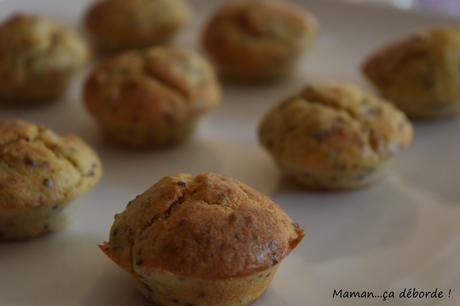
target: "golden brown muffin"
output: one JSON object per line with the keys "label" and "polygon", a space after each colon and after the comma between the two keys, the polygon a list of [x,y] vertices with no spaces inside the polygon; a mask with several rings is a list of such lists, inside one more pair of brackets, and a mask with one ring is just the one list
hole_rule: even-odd
{"label": "golden brown muffin", "polygon": [[364,73],[384,97],[392,101],[410,117],[425,119],[442,117],[458,113],[460,109],[460,70],[459,66],[460,58],[460,27],[446,27],[429,28],[390,45],[382,49],[370,57],[363,66]]}
{"label": "golden brown muffin", "polygon": [[197,54],[187,50],[172,48],[157,47],[151,49],[132,51],[104,61],[94,69],[86,82],[84,89],[84,97],[87,108],[97,120],[102,129],[110,140],[121,145],[131,147],[162,147],[179,143],[188,139],[199,117],[218,105],[220,101],[220,89],[211,66]]}
{"label": "golden brown muffin", "polygon": [[21,121],[0,121],[0,240],[15,240],[31,238],[54,231],[59,230],[63,225],[63,216],[62,211],[71,200],[86,192],[98,182],[102,173],[101,163],[96,153],[76,135],[59,136],[46,128]]}
{"label": "golden brown muffin", "polygon": [[89,55],[86,44],[79,37],[49,20],[37,16],[15,15],[0,25],[0,102],[38,102],[51,100],[60,97],[66,90],[70,82],[78,71],[84,66],[88,59]]}
{"label": "golden brown muffin", "polygon": [[140,291],[158,306],[192,305],[201,306],[238,306],[249,305],[263,293],[269,284],[280,263],[298,244],[302,239],[304,234],[302,229],[288,217],[280,207],[265,196],[237,180],[210,173],[195,176],[184,174],[166,177],[129,203],[125,211],[116,216],[110,232],[110,241],[100,247],[115,263],[132,275]]}
{"label": "golden brown muffin", "polygon": [[183,28],[190,18],[190,11],[187,3],[183,0],[102,0],[95,3],[90,9],[87,14],[85,23],[87,29],[102,52],[110,53],[124,50],[148,47],[164,43],[171,39],[181,28]]}
{"label": "golden brown muffin", "polygon": [[405,116],[389,103],[362,91],[351,84],[334,82],[323,82],[306,86],[302,91],[271,110],[264,118],[259,129],[259,138],[262,145],[271,153],[285,176],[289,179],[305,187],[323,189],[348,189],[360,187],[369,184],[383,176],[385,165],[398,150],[409,145],[412,138],[412,126]]}
{"label": "golden brown muffin", "polygon": [[291,71],[298,58],[310,48],[316,36],[318,25],[314,17],[303,9],[285,1],[267,0],[236,0],[225,4],[215,15],[204,30],[203,44],[223,75],[231,78],[243,80],[266,80],[284,76]]}

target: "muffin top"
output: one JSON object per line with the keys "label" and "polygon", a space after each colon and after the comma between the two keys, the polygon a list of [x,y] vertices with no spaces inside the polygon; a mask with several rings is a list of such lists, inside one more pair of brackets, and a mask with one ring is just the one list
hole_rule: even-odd
{"label": "muffin top", "polygon": [[210,21],[204,33],[204,43],[207,49],[216,57],[220,56],[224,58],[232,57],[230,53],[240,53],[242,61],[253,53],[261,54],[265,57],[284,58],[289,55],[294,56],[306,49],[311,43],[317,31],[318,25],[314,17],[300,7],[282,1],[270,0],[236,0],[228,3],[221,8]]}
{"label": "muffin top", "polygon": [[84,42],[78,37],[69,31],[61,27],[48,19],[36,16],[20,15],[15,15],[10,18],[0,25],[0,81],[2,87],[14,86],[38,75],[57,73],[71,73],[81,68],[87,60],[89,56],[87,48]]}
{"label": "muffin top", "polygon": [[363,72],[389,99],[413,101],[416,103],[421,101],[434,102],[458,101],[460,94],[460,69],[457,64],[460,60],[460,27],[450,26],[429,28],[414,34],[402,40],[391,44],[372,55],[363,65]]}
{"label": "muffin top", "polygon": [[86,27],[92,34],[103,49],[108,49],[105,51],[115,51],[121,49],[145,47],[164,42],[173,34],[187,23],[190,18],[190,9],[184,0],[104,0],[97,2],[90,8],[86,17]]}
{"label": "muffin top", "polygon": [[234,179],[210,173],[206,173],[195,176],[184,174],[166,177],[129,203],[125,211],[117,216],[111,230],[110,239],[102,248],[116,263],[126,270],[136,272],[137,269],[155,269],[169,272],[182,276],[188,276],[203,279],[219,279],[249,275],[275,265],[297,246],[303,237],[303,230],[288,217],[277,204],[248,186]]}
{"label": "muffin top", "polygon": [[399,149],[408,145],[412,138],[412,126],[403,113],[385,101],[364,92],[352,84],[335,82],[320,82],[307,86],[300,92],[273,109],[267,114],[260,125],[259,134],[262,145],[278,159],[284,162],[298,166],[329,173],[339,170],[343,172],[366,168],[371,168],[388,159]]}
{"label": "muffin top", "polygon": [[106,60],[97,66],[86,81],[84,89],[84,96],[87,108],[97,117],[103,121],[115,122],[119,124],[158,125],[167,127],[173,122],[187,120],[206,112],[217,106],[220,101],[220,89],[212,68],[206,61],[192,51],[174,48],[157,47],[144,50],[131,51]]}
{"label": "muffin top", "polygon": [[43,127],[20,121],[0,121],[0,209],[24,209],[40,207],[47,207],[61,204],[79,195],[95,185],[100,178],[102,173],[101,163],[95,152],[76,135],[59,136],[50,130]]}

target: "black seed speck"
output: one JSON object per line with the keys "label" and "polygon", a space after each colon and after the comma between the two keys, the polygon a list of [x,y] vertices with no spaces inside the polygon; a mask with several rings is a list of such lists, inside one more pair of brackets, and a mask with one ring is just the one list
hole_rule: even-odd
{"label": "black seed speck", "polygon": [[27,156],[27,157],[24,158],[24,162],[26,165],[34,168],[38,166],[40,164],[37,161]]}
{"label": "black seed speck", "polygon": [[236,240],[241,241],[241,237],[239,233],[235,233],[234,237],[235,237]]}
{"label": "black seed speck", "polygon": [[95,175],[95,171],[93,170],[91,170],[84,176],[89,177],[93,177]]}
{"label": "black seed speck", "polygon": [[52,210],[58,210],[59,206],[60,205],[54,205],[52,208]]}
{"label": "black seed speck", "polygon": [[180,181],[176,183],[178,184],[177,185],[183,188],[185,188],[187,186],[186,182]]}
{"label": "black seed speck", "polygon": [[42,183],[45,187],[49,188],[53,188],[54,186],[54,185],[53,181],[47,178],[45,178]]}
{"label": "black seed speck", "polygon": [[323,141],[328,137],[329,133],[326,131],[321,131],[317,132],[313,134],[313,138],[318,142],[322,142]]}
{"label": "black seed speck", "polygon": [[176,304],[179,304],[179,301],[176,299],[172,299],[171,301]]}
{"label": "black seed speck", "polygon": [[118,233],[118,232],[119,231],[117,227],[116,229],[114,229],[112,233],[114,237],[116,237]]}
{"label": "black seed speck", "polygon": [[271,260],[272,260],[272,264],[275,265],[279,262],[275,255],[272,255]]}

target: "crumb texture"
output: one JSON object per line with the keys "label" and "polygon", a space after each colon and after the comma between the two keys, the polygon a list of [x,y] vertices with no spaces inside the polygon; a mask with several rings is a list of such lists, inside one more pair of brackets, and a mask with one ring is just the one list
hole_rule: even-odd
{"label": "crumb texture", "polygon": [[299,243],[303,236],[303,231],[271,200],[237,180],[209,173],[196,176],[181,174],[164,178],[130,203],[125,211],[117,216],[111,230],[109,243],[104,246],[106,253],[123,268],[131,272],[139,268],[154,269],[173,273],[179,275],[205,279],[218,279],[248,275],[268,268],[278,263]]}
{"label": "crumb texture", "polygon": [[63,136],[58,135],[46,128],[21,121],[0,121],[0,209],[11,209],[49,207],[64,203],[93,187],[102,176],[102,166],[97,154],[77,136],[72,134]]}
{"label": "crumb texture", "polygon": [[363,66],[363,72],[381,93],[385,97],[393,102],[410,116],[416,118],[431,118],[460,112],[460,65],[460,27],[448,26],[442,26],[425,29],[399,41],[392,43],[376,52],[367,59]]}
{"label": "crumb texture", "polygon": [[401,149],[409,145],[412,139],[412,127],[405,115],[389,103],[369,94],[350,84],[331,81],[311,84],[273,109],[264,117],[259,128],[259,138],[262,144],[274,157],[284,172],[289,175],[300,177],[309,184],[316,185],[314,181],[318,179],[317,185],[329,185],[340,188],[349,184],[354,186],[353,179],[359,184],[366,181],[369,176]]}

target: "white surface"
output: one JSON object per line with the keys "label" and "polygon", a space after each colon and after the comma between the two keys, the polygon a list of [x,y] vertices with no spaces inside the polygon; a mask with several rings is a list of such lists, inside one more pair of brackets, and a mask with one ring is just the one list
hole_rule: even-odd
{"label": "white surface", "polygon": [[[256,306],[404,305],[460,305],[460,165],[459,119],[416,125],[416,140],[411,148],[397,157],[387,179],[368,189],[347,193],[327,194],[303,193],[280,185],[277,170],[269,157],[257,144],[255,130],[261,115],[279,100],[301,87],[307,80],[330,77],[355,81],[365,86],[359,74],[359,64],[368,53],[385,42],[425,25],[444,22],[441,17],[430,17],[366,5],[359,6],[322,0],[303,1],[319,18],[322,25],[321,38],[298,76],[276,85],[260,86],[225,85],[224,105],[204,121],[195,140],[182,147],[162,152],[133,152],[116,149],[103,141],[92,119],[86,114],[79,97],[79,83],[75,87],[67,99],[61,103],[28,110],[0,109],[0,118],[19,118],[46,125],[60,132],[76,131],[101,153],[106,173],[101,183],[87,195],[78,200],[69,210],[72,221],[66,231],[29,242],[0,245],[0,306],[123,306],[148,305],[133,288],[130,278],[103,255],[96,246],[107,238],[114,214],[122,210],[127,202],[162,176],[182,171],[194,173],[213,171],[236,177],[273,197],[308,233],[302,244],[283,264],[272,285]],[[82,10],[89,1],[80,0],[5,0],[0,3],[0,19],[19,9],[41,13],[75,26]],[[382,300],[332,299],[333,289],[370,290],[380,293],[386,290],[398,291],[405,287],[453,289],[451,298],[442,300]],[[197,46],[197,33],[203,21],[201,17],[181,38],[181,43],[188,46]],[[204,18],[218,1],[202,1],[194,1],[201,8],[195,11]]]}

